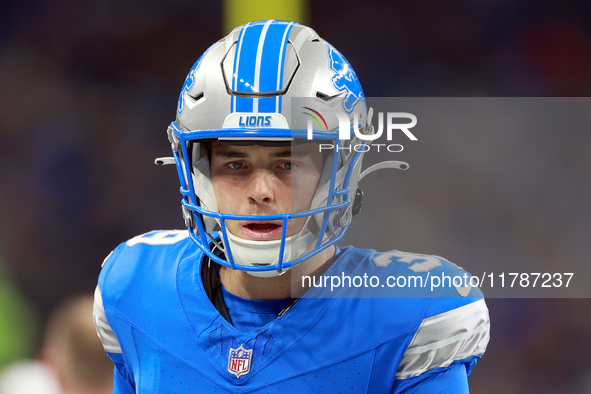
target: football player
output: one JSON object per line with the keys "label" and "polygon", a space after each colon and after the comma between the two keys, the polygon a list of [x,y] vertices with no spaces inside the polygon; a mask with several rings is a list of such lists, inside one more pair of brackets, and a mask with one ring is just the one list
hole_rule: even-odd
{"label": "football player", "polygon": [[134,238],[120,245],[105,260],[95,294],[95,325],[105,349],[115,365],[114,393],[234,393],[241,392],[288,393],[317,392],[340,393],[404,393],[468,392],[468,376],[487,346],[489,329],[488,312],[480,291],[464,283],[432,288],[397,289],[391,293],[372,293],[367,285],[322,288],[328,278],[340,278],[395,277],[399,279],[466,274],[462,269],[439,257],[335,246],[360,208],[362,194],[357,184],[368,172],[385,167],[407,169],[406,162],[384,162],[361,172],[364,147],[374,131],[359,80],[347,60],[312,29],[295,23],[271,20],[248,23],[233,30],[230,34],[210,47],[191,68],[180,94],[175,121],[167,128],[174,158],[156,159],[159,164],[175,163],[180,178],[183,215],[188,231],[154,231]]}

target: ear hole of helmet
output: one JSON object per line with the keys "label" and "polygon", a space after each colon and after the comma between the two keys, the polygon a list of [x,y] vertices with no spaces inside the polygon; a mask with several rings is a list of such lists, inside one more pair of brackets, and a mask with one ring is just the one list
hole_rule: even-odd
{"label": "ear hole of helmet", "polygon": [[204,92],[200,92],[200,93],[193,95],[187,93],[187,96],[192,99],[194,103],[196,103],[204,97]]}

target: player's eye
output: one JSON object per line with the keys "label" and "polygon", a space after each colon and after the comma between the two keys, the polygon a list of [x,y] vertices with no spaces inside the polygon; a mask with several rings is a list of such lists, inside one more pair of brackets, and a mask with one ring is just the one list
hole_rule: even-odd
{"label": "player's eye", "polygon": [[242,169],[245,167],[244,163],[239,161],[234,161],[236,162],[231,162],[227,164],[231,169],[237,170]]}
{"label": "player's eye", "polygon": [[296,164],[292,162],[282,162],[280,165],[280,167],[286,170],[291,170],[295,168],[296,166]]}

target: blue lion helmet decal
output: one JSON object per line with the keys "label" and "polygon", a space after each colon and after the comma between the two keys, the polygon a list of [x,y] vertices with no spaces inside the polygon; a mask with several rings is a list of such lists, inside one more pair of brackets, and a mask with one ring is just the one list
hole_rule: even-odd
{"label": "blue lion helmet decal", "polygon": [[357,76],[349,63],[342,54],[331,45],[327,43],[328,53],[330,60],[330,67],[335,73],[332,79],[332,83],[336,90],[340,92],[345,92],[345,96],[342,104],[345,111],[350,114],[358,103],[363,100],[364,94]]}
{"label": "blue lion helmet decal", "polygon": [[200,65],[202,60],[209,51],[215,47],[219,43],[215,43],[206,50],[198,59],[192,67],[189,72],[187,76],[181,89],[180,95],[178,101],[177,110],[178,114],[181,114],[184,108],[184,94],[190,90],[191,90],[194,84],[195,79],[194,74],[198,69]]}

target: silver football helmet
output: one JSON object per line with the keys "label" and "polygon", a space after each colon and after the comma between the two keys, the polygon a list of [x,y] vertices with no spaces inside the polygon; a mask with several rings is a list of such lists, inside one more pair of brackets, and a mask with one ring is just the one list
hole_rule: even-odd
{"label": "silver football helmet", "polygon": [[[176,120],[167,128],[181,185],[183,215],[191,237],[210,258],[220,264],[259,276],[278,275],[342,239],[354,213],[360,209],[362,193],[357,189],[364,149],[354,149],[367,143],[360,135],[373,133],[360,82],[347,60],[311,28],[291,22],[269,20],[249,23],[239,27],[209,48],[191,68],[180,93]],[[217,200],[210,178],[210,160],[206,143],[213,140],[228,144],[293,144],[310,140],[333,147],[324,156],[324,166],[319,184],[309,209],[299,212],[290,212],[274,215],[236,215],[219,212]],[[281,222],[284,229],[293,218],[307,218],[303,229],[289,238],[284,230],[281,240],[273,241],[253,241],[240,238],[227,230],[226,220],[255,220]],[[406,163],[390,162],[384,166],[405,169]],[[223,253],[214,253],[212,245]]]}

